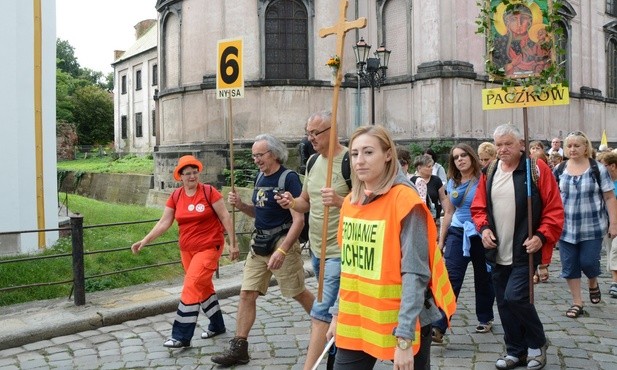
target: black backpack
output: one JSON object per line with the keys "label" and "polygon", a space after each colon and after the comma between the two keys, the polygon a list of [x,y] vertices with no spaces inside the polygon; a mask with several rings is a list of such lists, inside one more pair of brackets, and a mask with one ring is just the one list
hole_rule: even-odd
{"label": "black backpack", "polygon": [[[601,193],[601,176],[599,168],[596,160],[592,158],[589,158],[589,162],[592,172],[594,179],[598,185]],[[560,177],[565,169],[567,163],[567,159],[555,167],[553,171],[555,178],[559,186]]]}
{"label": "black backpack", "polygon": [[[344,155],[343,159],[341,163],[341,172],[344,179],[350,191],[352,187],[351,182],[351,170],[349,158],[349,152],[347,151]],[[309,212],[304,213],[305,220],[304,227],[300,234],[299,239],[300,243],[306,243],[309,239]],[[306,169],[306,173],[308,174],[312,168],[320,154],[314,154],[309,157],[307,162]]]}
{"label": "black backpack", "polygon": [[[597,161],[593,158],[589,158],[589,162],[593,177],[598,186],[600,198],[603,204],[604,198],[602,194],[602,190],[601,186],[602,186],[601,176]],[[559,187],[560,177],[565,169],[567,163],[567,159],[555,167],[553,171],[556,180]]]}

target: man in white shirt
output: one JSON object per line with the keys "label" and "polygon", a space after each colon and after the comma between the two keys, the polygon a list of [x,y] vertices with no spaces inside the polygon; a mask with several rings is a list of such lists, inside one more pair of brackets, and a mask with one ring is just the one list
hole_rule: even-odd
{"label": "man in white shirt", "polygon": [[547,151],[547,155],[549,156],[554,152],[558,152],[563,158],[563,150],[561,147],[561,140],[558,138],[556,137],[552,139],[551,144],[551,148]]}

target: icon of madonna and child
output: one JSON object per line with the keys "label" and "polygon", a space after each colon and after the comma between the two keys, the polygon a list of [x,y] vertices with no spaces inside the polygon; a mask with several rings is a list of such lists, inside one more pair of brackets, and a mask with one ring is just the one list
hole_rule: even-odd
{"label": "icon of madonna and child", "polygon": [[546,15],[551,4],[550,0],[522,1],[510,1],[510,5],[506,5],[500,0],[491,0],[492,5],[498,3],[492,16],[492,25],[491,30],[494,34],[494,46],[490,56],[493,63],[498,69],[503,70],[505,77],[513,79],[534,76],[538,76],[543,70],[549,66],[554,58],[554,45],[553,38],[547,31],[548,20],[543,16],[543,9]]}

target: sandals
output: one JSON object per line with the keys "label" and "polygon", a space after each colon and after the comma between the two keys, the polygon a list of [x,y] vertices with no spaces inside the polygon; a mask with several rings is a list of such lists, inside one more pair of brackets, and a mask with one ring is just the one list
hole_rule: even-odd
{"label": "sandals", "polygon": [[165,341],[163,345],[164,347],[173,348],[179,348],[190,347],[190,342],[185,342],[172,338],[170,338]]}
{"label": "sandals", "polygon": [[597,284],[595,288],[589,288],[589,294],[590,302],[593,304],[599,304],[601,301],[601,292],[599,286],[599,284]]}
{"label": "sandals", "polygon": [[475,329],[476,333],[487,333],[491,331],[493,323],[492,319],[490,322],[484,323],[480,322],[476,327]]}
{"label": "sandals", "polygon": [[217,332],[216,332],[209,330],[204,331],[201,335],[202,340],[203,339],[207,339],[215,337],[226,332],[226,329],[221,330],[223,331]]}
{"label": "sandals", "polygon": [[547,359],[546,352],[548,347],[548,343],[545,344],[545,345],[540,348],[541,354],[537,356],[528,356],[527,361],[527,369],[534,370],[538,370],[544,368],[546,365]]}
{"label": "sandals", "polygon": [[612,283],[610,288],[609,291],[609,295],[613,298],[617,298],[617,282],[613,282],[615,283]]}
{"label": "sandals", "polygon": [[443,341],[444,333],[438,328],[433,328],[432,330],[432,334],[431,336],[432,342],[437,343],[443,343]]}
{"label": "sandals", "polygon": [[504,370],[514,369],[514,368],[527,365],[527,357],[523,355],[515,361],[516,357],[512,356],[504,355],[496,361],[495,366],[497,369]]}
{"label": "sandals", "polygon": [[579,317],[580,315],[585,314],[585,312],[582,305],[573,305],[566,311],[565,315],[569,318],[573,318],[574,319]]}

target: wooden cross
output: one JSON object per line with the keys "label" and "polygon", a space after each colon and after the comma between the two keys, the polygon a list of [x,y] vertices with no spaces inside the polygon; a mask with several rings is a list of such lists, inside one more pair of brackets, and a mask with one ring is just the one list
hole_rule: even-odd
{"label": "wooden cross", "polygon": [[[338,22],[334,25],[330,27],[320,29],[319,35],[323,38],[332,34],[336,35],[336,54],[339,58],[339,67],[336,74],[332,104],[332,113],[330,135],[330,143],[328,151],[328,155],[326,187],[331,187],[334,150],[337,142],[337,127],[336,122],[339,92],[342,78],[342,71],[344,48],[344,41],[346,33],[353,29],[360,29],[366,27],[367,20],[363,17],[357,19],[353,21],[347,21],[346,17],[346,13],[348,5],[348,0],[339,0],[339,13]],[[326,245],[328,238],[328,227],[329,207],[325,207],[322,229],[322,243],[321,248],[320,265],[323,272],[319,274],[318,295],[317,300],[321,303],[323,292],[324,270],[325,263]]]}
{"label": "wooden cross", "polygon": [[[337,72],[337,76],[335,86],[335,93],[337,93],[340,86],[341,78],[341,68],[343,61],[345,33],[353,29],[360,29],[366,27],[367,21],[365,17],[362,17],[350,22],[346,20],[346,13],[348,5],[348,0],[340,0],[339,5],[339,16],[337,24],[330,27],[320,29],[319,35],[323,38],[333,34],[335,34],[337,39],[336,42],[336,54],[340,60],[340,65]],[[336,103],[338,100],[338,94],[334,97]],[[334,118],[334,110],[333,113],[332,111]]]}

